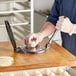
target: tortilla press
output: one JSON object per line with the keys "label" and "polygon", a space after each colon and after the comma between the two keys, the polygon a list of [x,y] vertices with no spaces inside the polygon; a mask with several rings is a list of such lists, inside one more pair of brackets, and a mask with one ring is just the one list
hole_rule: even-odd
{"label": "tortilla press", "polygon": [[38,44],[36,47],[27,47],[27,45],[17,46],[19,47],[17,47],[15,39],[10,25],[8,21],[5,21],[5,24],[8,35],[11,43],[15,52],[20,53],[31,53],[29,54],[41,53],[45,52],[49,47],[50,42],[55,34],[56,30],[55,31],[49,40],[48,43],[45,44],[47,45],[43,46]]}

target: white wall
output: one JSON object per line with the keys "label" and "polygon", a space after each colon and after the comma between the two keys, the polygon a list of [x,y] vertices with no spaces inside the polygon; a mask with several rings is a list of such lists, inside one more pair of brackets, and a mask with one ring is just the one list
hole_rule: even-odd
{"label": "white wall", "polygon": [[53,4],[54,0],[34,0],[34,9],[38,11],[40,10],[44,11],[48,9],[52,9],[51,8]]}
{"label": "white wall", "polygon": [[[48,10],[51,10],[52,6],[54,2],[54,0],[34,0],[34,9],[35,11],[39,11],[40,13],[40,11],[45,12]],[[34,32],[38,32],[41,28],[45,22],[47,18],[42,15],[35,12],[34,15]]]}

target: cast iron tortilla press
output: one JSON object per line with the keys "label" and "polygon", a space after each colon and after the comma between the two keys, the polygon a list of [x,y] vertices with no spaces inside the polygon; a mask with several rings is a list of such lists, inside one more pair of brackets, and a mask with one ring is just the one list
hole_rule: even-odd
{"label": "cast iron tortilla press", "polygon": [[52,39],[56,31],[54,32],[52,36],[48,42],[48,44],[47,42],[45,46],[39,45],[37,45],[37,46],[33,48],[34,47],[27,47],[27,45],[22,45],[17,47],[15,39],[10,25],[8,21],[6,19],[5,23],[6,29],[11,43],[15,52],[20,53],[31,53],[29,54],[41,53],[45,52],[49,47],[49,43]]}

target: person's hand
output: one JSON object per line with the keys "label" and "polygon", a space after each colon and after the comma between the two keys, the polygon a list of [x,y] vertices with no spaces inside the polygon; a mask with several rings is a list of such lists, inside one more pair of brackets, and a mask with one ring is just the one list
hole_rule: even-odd
{"label": "person's hand", "polygon": [[40,33],[31,33],[33,34],[28,34],[30,35],[26,36],[24,40],[26,46],[27,45],[29,47],[34,47],[40,42],[43,40],[43,35]]}
{"label": "person's hand", "polygon": [[64,16],[60,16],[58,22],[57,20],[56,29],[57,29],[63,32],[68,33],[71,35],[73,27],[73,25],[68,17],[65,18]]}

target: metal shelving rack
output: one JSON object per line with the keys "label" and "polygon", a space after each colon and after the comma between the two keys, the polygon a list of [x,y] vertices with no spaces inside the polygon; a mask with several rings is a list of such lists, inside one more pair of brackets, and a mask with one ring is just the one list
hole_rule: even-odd
{"label": "metal shelving rack", "polygon": [[33,19],[32,21],[33,17],[33,9],[31,8],[33,8],[32,4],[33,6],[32,1],[34,0],[29,1],[31,0],[0,0],[0,7],[1,5],[0,10],[0,25],[1,33],[0,34],[2,38],[0,38],[0,41],[6,41],[10,39],[8,38],[4,23],[4,20],[8,20],[10,22],[15,38],[15,39],[19,40],[24,38],[25,36],[31,32],[33,32]]}

